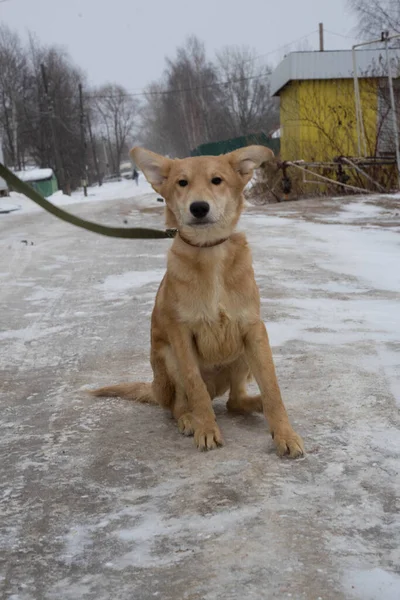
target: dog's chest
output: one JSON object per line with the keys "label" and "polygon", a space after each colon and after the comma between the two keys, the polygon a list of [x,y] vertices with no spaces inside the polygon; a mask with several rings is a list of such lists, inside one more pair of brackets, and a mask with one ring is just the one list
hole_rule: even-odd
{"label": "dog's chest", "polygon": [[212,365],[221,364],[235,360],[243,351],[243,337],[241,325],[238,319],[231,318],[222,305],[219,308],[217,319],[213,320],[200,320],[192,325],[192,330],[194,343],[201,362],[206,365]]}
{"label": "dog's chest", "polygon": [[180,301],[179,312],[181,320],[185,322],[192,331],[194,343],[199,357],[203,363],[213,365],[232,361],[243,352],[243,323],[246,319],[247,312],[245,304],[238,294],[229,293],[217,275],[213,281],[203,282],[203,285],[193,286],[192,290]]}

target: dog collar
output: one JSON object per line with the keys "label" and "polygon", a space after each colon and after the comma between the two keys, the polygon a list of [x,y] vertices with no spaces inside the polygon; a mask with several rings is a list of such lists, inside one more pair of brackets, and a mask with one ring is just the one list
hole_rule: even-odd
{"label": "dog collar", "polygon": [[207,242],[203,244],[195,244],[190,241],[186,238],[182,236],[182,234],[178,231],[179,236],[183,242],[193,247],[202,248],[209,248],[214,247],[220,245],[225,242],[229,239],[229,236],[225,238],[223,238],[214,242]]}

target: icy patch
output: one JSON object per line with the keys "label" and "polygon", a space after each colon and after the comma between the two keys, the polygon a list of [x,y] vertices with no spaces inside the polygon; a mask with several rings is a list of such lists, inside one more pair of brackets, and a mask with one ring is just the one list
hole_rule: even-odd
{"label": "icy patch", "polygon": [[371,288],[367,287],[355,286],[350,284],[344,280],[342,281],[332,281],[317,283],[302,282],[298,280],[291,281],[289,286],[286,279],[285,284],[286,286],[300,290],[307,294],[310,290],[318,292],[324,292],[328,294],[339,294],[343,295],[354,294],[361,294],[366,292]]}
{"label": "icy patch", "polygon": [[380,568],[372,568],[374,569],[355,571],[347,575],[344,582],[345,594],[349,597],[361,600],[398,600],[400,597],[400,575],[386,571]]}
{"label": "icy patch", "polygon": [[279,299],[279,309],[287,308],[288,316],[284,320],[272,321],[267,323],[272,345],[282,345],[290,340],[299,339],[310,343],[329,344],[342,344],[368,340],[372,340],[378,343],[385,342],[395,342],[399,340],[400,332],[400,326],[398,316],[398,302],[387,300],[361,299],[344,301],[326,298],[294,298],[292,299]]}
{"label": "icy patch", "polygon": [[41,328],[36,324],[34,324],[25,328],[21,329],[5,331],[0,332],[0,340],[15,339],[19,340],[26,343],[41,339],[47,336],[64,331],[66,328],[63,326],[57,326],[46,328],[48,329]]}
{"label": "icy patch", "polygon": [[[213,514],[201,516],[181,516],[177,518],[167,518],[158,512],[142,514],[137,524],[133,528],[116,530],[113,534],[130,547],[129,551],[115,559],[108,567],[118,571],[128,568],[146,568],[157,567],[180,561],[195,551],[195,539],[214,539],[220,536],[228,537],[241,523],[246,522],[258,516],[261,511],[260,505],[232,510],[226,510]],[[162,542],[167,543],[167,539],[172,541],[169,552],[161,554],[159,548]]]}
{"label": "icy patch", "polygon": [[77,525],[72,527],[65,537],[65,551],[63,557],[66,562],[69,563],[73,562],[80,558],[87,548],[92,545],[92,541],[86,528]]}
{"label": "icy patch", "polygon": [[30,301],[35,301],[54,300],[58,298],[62,295],[63,291],[59,288],[49,289],[44,288],[38,285],[37,288],[31,295],[31,296],[26,299]]}
{"label": "icy patch", "polygon": [[[315,262],[322,268],[339,273],[343,273],[360,279],[363,283],[367,282],[371,288],[400,292],[400,270],[399,266],[400,252],[400,237],[397,232],[382,230],[365,230],[354,227],[343,228],[339,225],[323,225],[302,222],[295,225],[301,230],[317,238],[312,244],[315,248]],[[325,253],[329,247],[332,256],[327,260],[321,253],[321,249]]]}
{"label": "icy patch", "polygon": [[352,202],[352,203],[344,205],[340,207],[341,213],[338,215],[326,216],[322,217],[324,221],[330,221],[348,223],[346,222],[370,219],[376,219],[386,214],[391,214],[388,210],[378,206],[364,202]]}
{"label": "icy patch", "polygon": [[131,271],[116,275],[111,275],[106,278],[102,284],[95,286],[97,289],[103,292],[105,299],[110,300],[114,299],[129,298],[129,294],[126,294],[126,292],[137,289],[149,284],[160,283],[165,272],[165,270],[158,269],[154,270],[142,271]]}
{"label": "icy patch", "polygon": [[20,206],[6,202],[0,202],[0,214],[7,214],[15,211],[19,211],[20,210]]}
{"label": "icy patch", "polygon": [[357,218],[372,217],[376,217],[386,210],[382,208],[373,204],[355,202],[343,206],[342,209],[346,214],[347,218]]}

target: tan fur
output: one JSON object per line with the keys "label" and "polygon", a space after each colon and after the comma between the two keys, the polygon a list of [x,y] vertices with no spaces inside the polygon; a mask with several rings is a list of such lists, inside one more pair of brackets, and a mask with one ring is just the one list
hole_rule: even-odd
{"label": "tan fur", "polygon": [[152,384],[150,383],[138,382],[130,383],[123,383],[115,385],[107,386],[97,390],[88,390],[90,394],[97,396],[110,397],[122,397],[128,399],[134,400],[141,403],[158,404],[158,403],[153,394],[152,389]]}
{"label": "tan fur", "polygon": [[[252,176],[253,170],[273,156],[271,150],[258,146],[250,146],[220,157],[201,157],[171,160],[140,148],[131,150],[132,156],[156,191],[166,200],[166,222],[179,230],[168,255],[167,271],[158,291],[152,316],[151,333],[151,363],[154,377],[153,384],[125,384],[94,390],[95,395],[119,395],[143,402],[153,401],[170,410],[178,423],[179,430],[186,435],[194,435],[196,446],[202,450],[215,448],[223,443],[210,400],[229,391],[228,409],[237,412],[263,411],[279,454],[297,457],[304,453],[302,440],[291,428],[281,397],[266,329],[260,317],[260,300],[252,266],[251,253],[244,235],[234,231],[243,207],[243,188]],[[210,207],[209,224],[199,226],[193,221],[189,206],[196,201],[207,201]],[[260,395],[253,398],[247,397],[246,384],[252,373],[260,389]],[[218,186],[211,182],[216,176],[223,180]],[[184,188],[179,185],[180,179],[189,182]],[[204,247],[221,241],[226,240],[214,246]]]}

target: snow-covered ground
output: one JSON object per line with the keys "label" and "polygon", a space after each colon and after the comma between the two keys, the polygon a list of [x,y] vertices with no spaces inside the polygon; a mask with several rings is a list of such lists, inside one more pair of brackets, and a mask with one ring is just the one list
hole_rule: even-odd
{"label": "snow-covered ground", "polygon": [[[82,386],[152,377],[148,361],[150,316],[157,286],[162,276],[170,240],[113,240],[78,230],[38,210],[0,215],[0,238],[1,504],[0,543],[4,553],[0,583],[0,597],[15,600],[109,600],[187,599],[398,600],[400,596],[400,308],[400,205],[397,197],[312,200],[248,209],[241,222],[253,249],[256,274],[261,289],[263,314],[269,331],[282,392],[294,426],[303,435],[308,455],[298,462],[278,459],[261,416],[227,416],[223,399],[216,403],[216,413],[227,444],[221,450],[199,455],[189,439],[180,437],[172,420],[158,408],[116,400],[87,398],[80,390]],[[104,197],[77,198],[73,211],[99,222],[162,227],[162,207],[151,192],[129,182],[100,190]]]}

